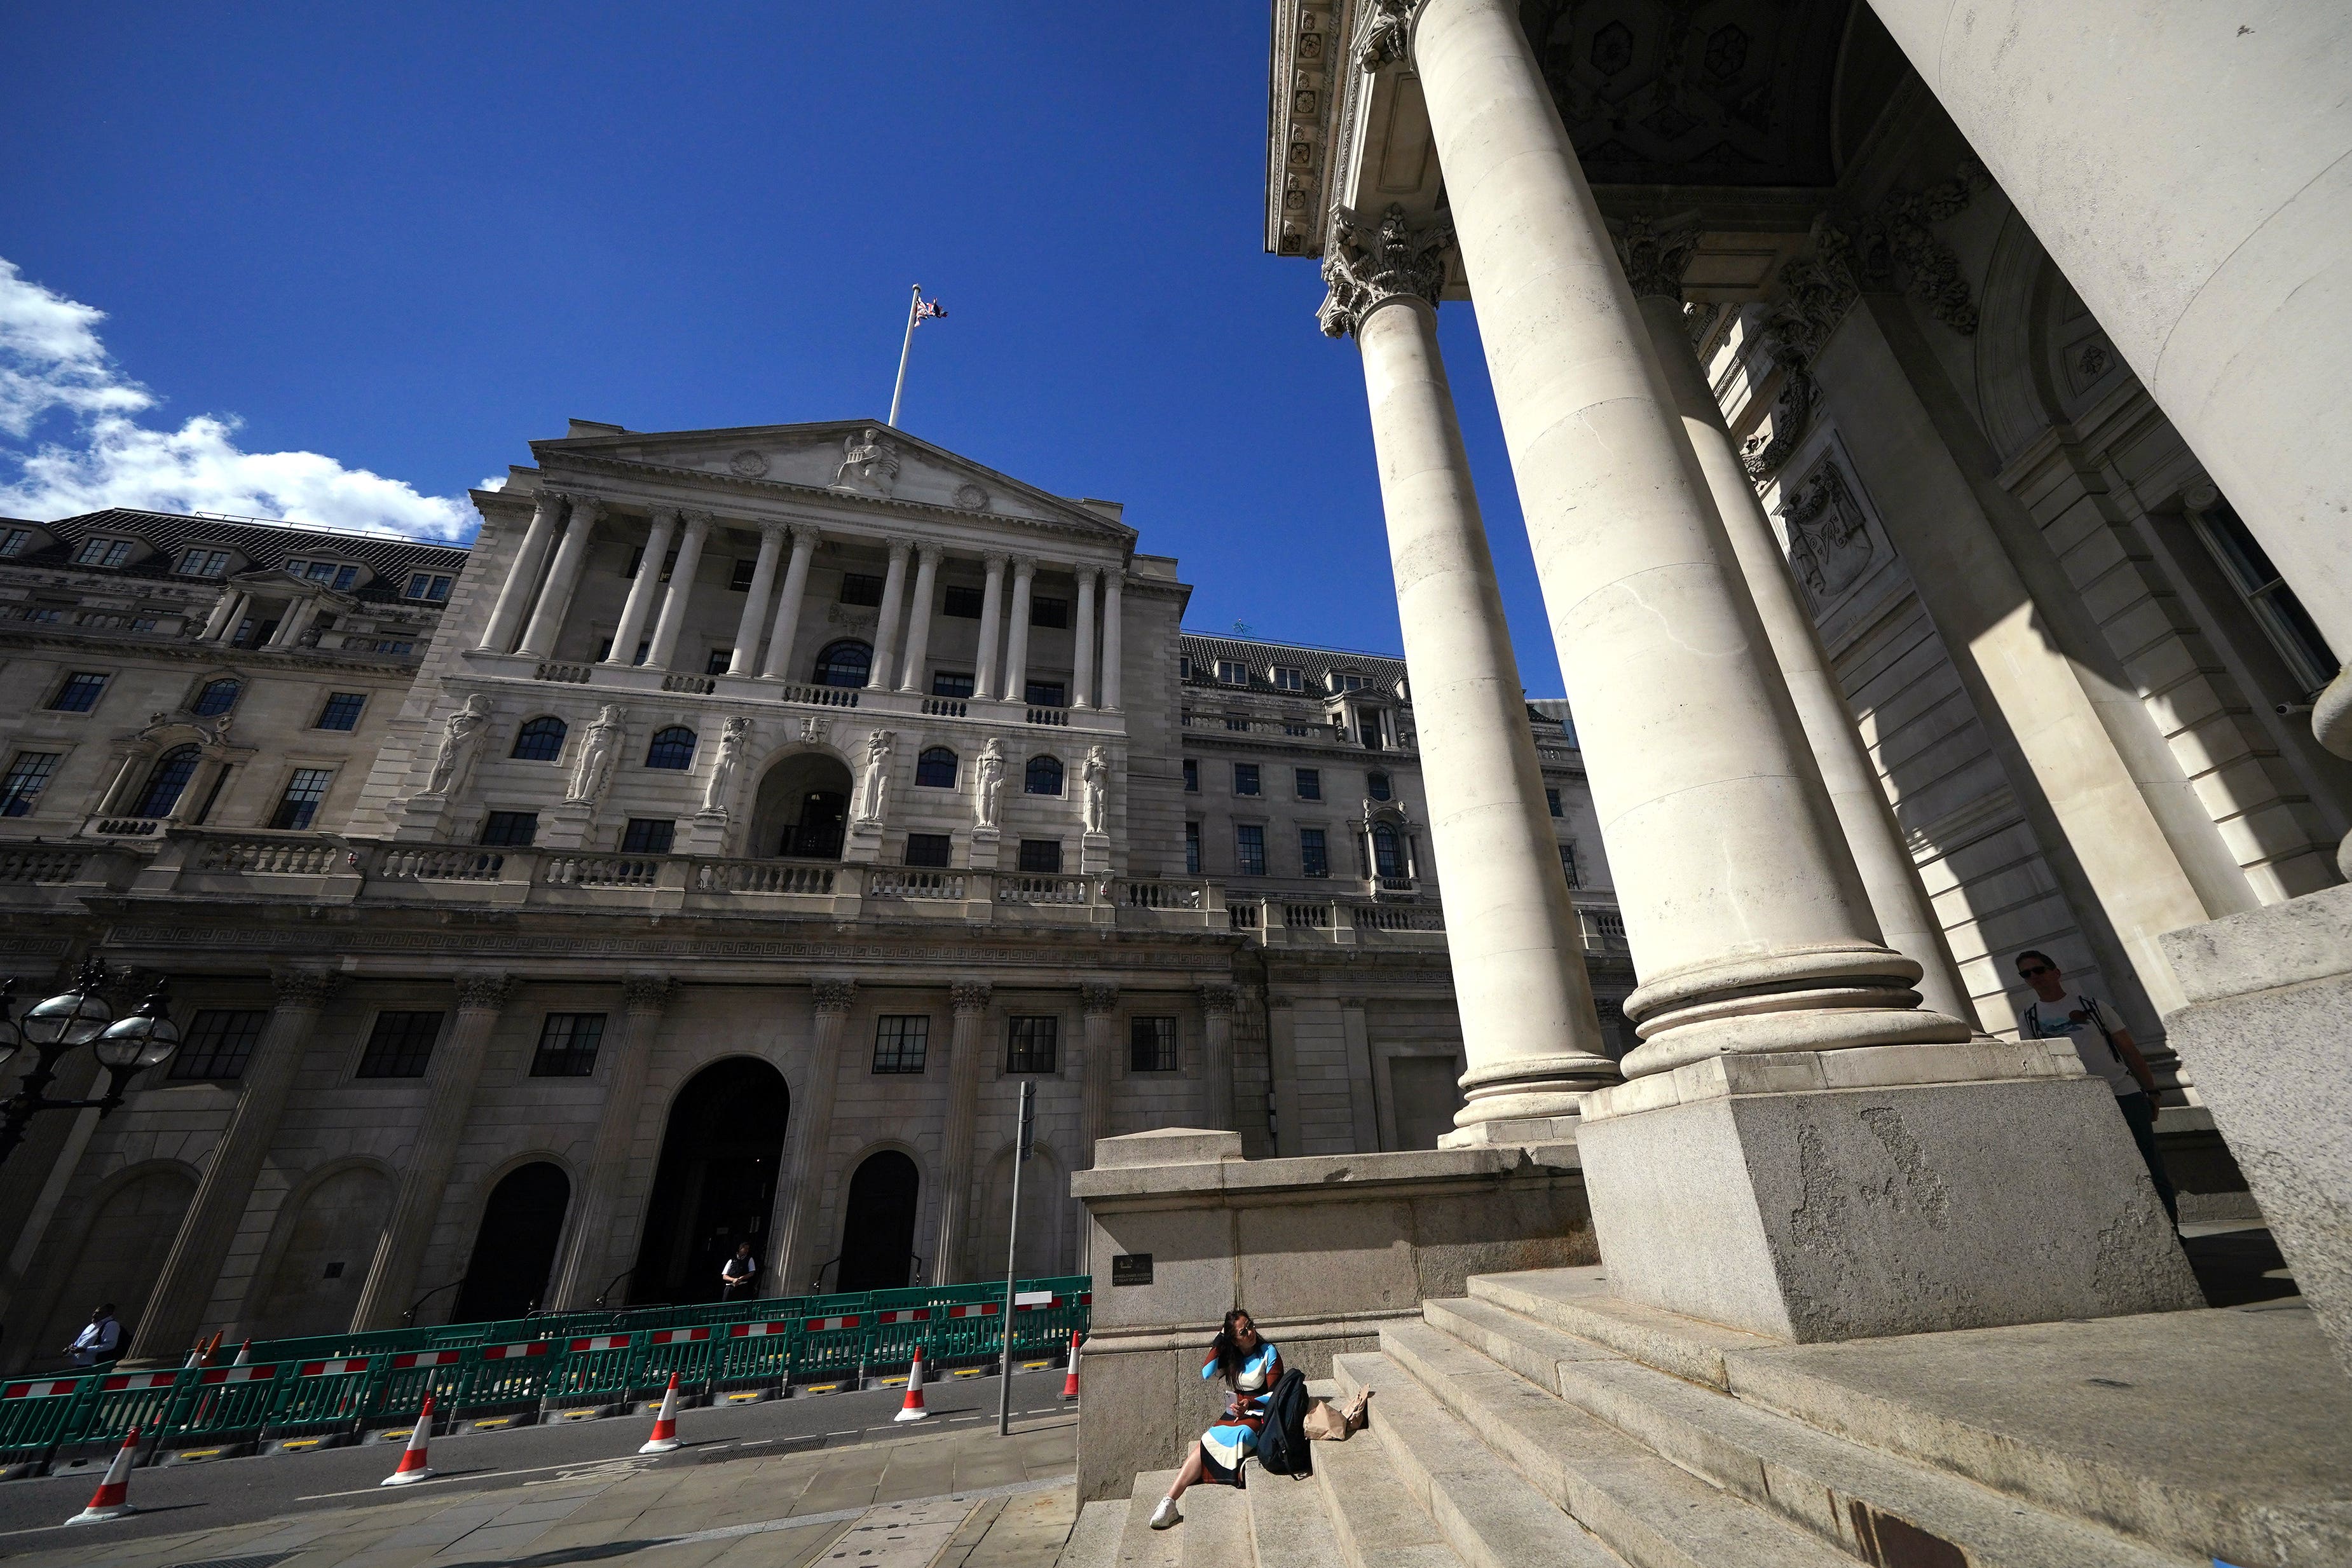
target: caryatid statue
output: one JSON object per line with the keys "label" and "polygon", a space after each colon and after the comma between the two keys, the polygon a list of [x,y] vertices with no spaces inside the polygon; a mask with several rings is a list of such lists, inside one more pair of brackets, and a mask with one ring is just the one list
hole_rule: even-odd
{"label": "caryatid statue", "polygon": [[584,738],[565,798],[566,803],[593,803],[600,799],[611,781],[625,737],[625,710],[614,704],[601,706]]}
{"label": "caryatid statue", "polygon": [[880,822],[887,796],[888,758],[895,742],[895,732],[887,729],[871,731],[866,745],[866,771],[860,786],[856,820],[862,822]]}
{"label": "caryatid statue", "polygon": [[445,720],[443,737],[428,781],[426,794],[446,799],[450,793],[463,786],[490,716],[489,700],[486,695],[478,693],[468,696],[463,706]]}
{"label": "caryatid statue", "polygon": [[998,737],[990,737],[979,756],[974,771],[974,795],[973,805],[975,826],[994,829],[997,825],[998,795],[1003,782],[1005,764],[1002,744]]}
{"label": "caryatid statue", "polygon": [[711,774],[708,782],[701,810],[702,814],[724,816],[735,776],[739,770],[751,727],[750,718],[739,716],[725,720]]}
{"label": "caryatid statue", "polygon": [[1085,831],[1089,834],[1106,834],[1110,779],[1110,768],[1106,748],[1098,745],[1090,748],[1083,766],[1083,788],[1082,805]]}

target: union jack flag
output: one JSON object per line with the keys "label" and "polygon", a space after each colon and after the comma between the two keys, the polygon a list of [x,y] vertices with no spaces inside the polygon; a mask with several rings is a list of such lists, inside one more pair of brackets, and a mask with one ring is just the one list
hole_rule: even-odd
{"label": "union jack flag", "polygon": [[936,299],[919,301],[915,313],[915,318],[918,322],[925,319],[944,319],[948,314],[943,303]]}

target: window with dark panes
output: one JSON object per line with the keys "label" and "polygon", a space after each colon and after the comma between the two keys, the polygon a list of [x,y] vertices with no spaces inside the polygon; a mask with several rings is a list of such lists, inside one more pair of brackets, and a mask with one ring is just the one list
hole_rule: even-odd
{"label": "window with dark panes", "polygon": [[1236,871],[1241,875],[1265,875],[1266,872],[1265,832],[1262,824],[1236,824]]}
{"label": "window with dark panes", "polygon": [[870,645],[861,641],[845,640],[831,643],[821,651],[813,674],[814,684],[835,687],[852,688],[866,686],[871,672],[873,653]]}
{"label": "window with dark panes", "polygon": [[1188,821],[1185,824],[1185,852],[1187,875],[1201,875],[1201,823],[1196,821]]}
{"label": "window with dark panes", "polygon": [[424,1075],[445,1016],[441,1011],[380,1011],[355,1074],[361,1078],[416,1078]]}
{"label": "window with dark panes", "polygon": [[670,852],[674,842],[675,821],[667,819],[629,819],[626,824],[621,844],[622,852],[628,853],[664,854]]}
{"label": "window with dark panes", "polygon": [[268,823],[273,830],[296,831],[310,828],[333,779],[333,770],[326,768],[297,768],[291,774]]}
{"label": "window with dark panes", "polygon": [[1176,1071],[1178,1067],[1175,1020],[1174,1017],[1135,1017],[1130,1019],[1130,1072],[1164,1072]]}
{"label": "window with dark panes", "polygon": [[331,693],[326,701],[314,727],[323,730],[351,731],[355,729],[363,710],[365,698],[363,694]]}
{"label": "window with dark panes", "polygon": [[1562,818],[1564,813],[1560,792],[1558,788],[1547,787],[1545,792],[1549,814],[1555,818]]}
{"label": "window with dark panes", "polygon": [[178,1080],[236,1080],[241,1076],[270,1016],[266,1009],[206,1009],[199,1011],[186,1031],[181,1050],[173,1059],[168,1077]]}
{"label": "window with dark panes", "polygon": [[1572,841],[1559,844],[1559,851],[1562,866],[1569,886],[1573,889],[1581,887],[1576,845]]}
{"label": "window with dark panes", "polygon": [[979,619],[983,614],[984,591],[978,587],[950,585],[943,588],[941,613],[948,617]]}
{"label": "window with dark panes", "polygon": [[876,1073],[921,1073],[926,1070],[929,1017],[921,1015],[887,1015],[877,1018],[872,1071]]}
{"label": "window with dark panes", "polygon": [[1375,864],[1375,875],[1384,879],[1401,879],[1408,874],[1402,840],[1394,829],[1385,824],[1374,826],[1370,834]]}
{"label": "window with dark panes", "polygon": [[845,605],[877,607],[882,603],[884,578],[873,574],[845,573],[842,579],[838,602]]}
{"label": "window with dark panes", "polygon": [[1050,1017],[1015,1017],[1008,1019],[1007,1074],[1049,1074],[1055,1072],[1059,1018]]}
{"label": "window with dark panes", "polygon": [[1234,793],[1238,796],[1255,797],[1261,793],[1260,768],[1258,764],[1235,763],[1233,768],[1234,780]]}
{"label": "window with dark panes", "polygon": [[1199,779],[1199,767],[1196,759],[1185,758],[1181,765],[1182,769],[1183,788],[1186,792],[1198,792],[1200,788]]}
{"label": "window with dark panes", "polygon": [[1299,768],[1295,769],[1296,789],[1297,798],[1306,800],[1319,800],[1323,798],[1320,786],[1319,770],[1316,768]]}
{"label": "window with dark panes", "polygon": [[931,682],[931,695],[950,698],[969,698],[974,695],[975,685],[974,675],[968,672],[934,671]]}
{"label": "window with dark panes", "polygon": [[192,743],[165,751],[155,762],[131,814],[142,818],[162,818],[170,813],[193,776],[202,756],[199,747]]}
{"label": "window with dark panes", "polygon": [[1062,762],[1050,755],[1039,755],[1029,759],[1024,769],[1024,792],[1033,795],[1060,796],[1064,791],[1065,771]]}
{"label": "window with dark panes", "polygon": [[716,675],[728,674],[731,664],[733,652],[732,648],[714,647],[707,656],[705,674]]}
{"label": "window with dark panes", "polygon": [[1311,878],[1326,878],[1329,874],[1325,829],[1303,827],[1300,831],[1300,846],[1302,875]]}
{"label": "window with dark panes", "polygon": [[958,756],[952,749],[945,747],[931,747],[924,749],[919,754],[915,782],[918,786],[951,789],[956,785],[958,770]]}
{"label": "window with dark panes", "polygon": [[516,740],[510,754],[515,759],[555,760],[560,758],[568,732],[565,722],[550,715],[526,720],[519,728]]}
{"label": "window with dark panes", "polygon": [[94,707],[105,687],[109,677],[100,673],[77,672],[68,675],[48,705],[51,711],[72,712],[87,712]]}
{"label": "window with dark panes", "polygon": [[1062,707],[1066,702],[1066,687],[1064,682],[1029,679],[1024,682],[1024,700],[1029,706]]}
{"label": "window with dark panes", "polygon": [[454,579],[450,576],[442,574],[416,573],[410,577],[404,595],[408,599],[436,602],[446,600]]}
{"label": "window with dark panes", "polygon": [[529,1073],[534,1077],[592,1077],[606,1019],[604,1013],[548,1013]]}
{"label": "window with dark panes", "polygon": [[1370,798],[1375,800],[1386,801],[1391,799],[1392,791],[1390,776],[1383,772],[1374,771],[1367,774],[1367,792]]}
{"label": "window with dark panes", "polygon": [[906,842],[903,863],[908,867],[944,868],[950,866],[951,860],[952,839],[950,834],[909,833]]}
{"label": "window with dark panes", "polygon": [[1069,601],[1064,599],[1034,595],[1031,601],[1030,622],[1031,626],[1052,628],[1066,628],[1069,624]]}
{"label": "window with dark panes", "polygon": [[646,764],[646,768],[673,770],[687,770],[691,768],[697,739],[696,732],[687,727],[667,727],[655,733],[650,741]]}
{"label": "window with dark panes", "polygon": [[1017,868],[1020,872],[1036,873],[1059,873],[1062,869],[1062,843],[1056,840],[1024,840],[1020,841]]}
{"label": "window with dark panes", "polygon": [[4,779],[0,779],[0,817],[20,817],[29,814],[63,755],[56,753],[19,752],[14,758]]}
{"label": "window with dark panes", "polygon": [[242,689],[242,682],[236,679],[225,677],[207,682],[199,692],[190,711],[197,716],[215,716],[230,711],[236,705]]}
{"label": "window with dark panes", "polygon": [[733,560],[730,582],[730,590],[736,591],[748,591],[751,586],[757,565],[756,558],[740,558]]}
{"label": "window with dark panes", "polygon": [[537,824],[537,812],[492,811],[488,814],[478,841],[485,845],[510,847],[528,847],[534,842]]}

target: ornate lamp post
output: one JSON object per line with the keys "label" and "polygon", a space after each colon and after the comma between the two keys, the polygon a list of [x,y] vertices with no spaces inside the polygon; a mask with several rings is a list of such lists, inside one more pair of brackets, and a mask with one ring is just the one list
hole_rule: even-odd
{"label": "ornate lamp post", "polygon": [[[165,982],[161,979],[135,1012],[117,1021],[98,989],[105,981],[105,967],[94,957],[87,963],[72,988],[34,1005],[18,1022],[8,1016],[14,980],[0,983],[0,1067],[28,1044],[38,1053],[35,1066],[25,1075],[16,1092],[0,1107],[0,1162],[4,1162],[26,1138],[32,1117],[43,1111],[95,1108],[103,1114],[121,1104],[129,1079],[168,1060],[180,1045],[180,1031],[168,1017]],[[103,1094],[95,1099],[55,1100],[44,1092],[55,1080],[58,1062],[68,1051],[87,1043],[109,1075]]]}

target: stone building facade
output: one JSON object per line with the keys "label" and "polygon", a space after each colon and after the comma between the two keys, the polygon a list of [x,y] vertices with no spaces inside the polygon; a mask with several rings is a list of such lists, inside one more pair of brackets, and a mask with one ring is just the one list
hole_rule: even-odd
{"label": "stone building facade", "polygon": [[[1037,1082],[1043,1137],[1024,1189],[1020,1263],[1033,1274],[1080,1269],[1084,1232],[1066,1179],[1101,1136],[1173,1124],[1231,1126],[1261,1155],[1426,1146],[1453,1127],[1464,1063],[1409,682],[1398,659],[1181,633],[1188,588],[1107,502],[1063,499],[893,431],[845,423],[648,434],[580,422],[477,501],[484,524],[471,550],[251,523],[125,513],[2,527],[0,915],[21,999],[93,953],[117,971],[166,974],[188,1045],[112,1113],[44,1116],[0,1183],[10,1355],[37,1364],[96,1298],[121,1304],[142,1354],[170,1354],[200,1330],[269,1335],[519,1312],[530,1303],[707,1299],[724,1253],[750,1239],[781,1291],[987,1276],[1002,1264],[1017,1084]],[[1573,737],[1557,703],[1520,707],[1557,806],[1562,887],[1575,874],[1603,1002],[1633,985]]]}

